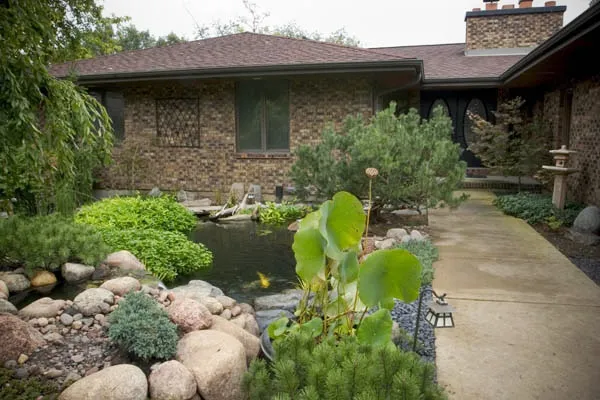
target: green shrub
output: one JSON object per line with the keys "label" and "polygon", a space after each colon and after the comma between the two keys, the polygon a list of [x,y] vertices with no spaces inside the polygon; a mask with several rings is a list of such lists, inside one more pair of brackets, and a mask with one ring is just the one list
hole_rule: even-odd
{"label": "green shrub", "polygon": [[105,229],[152,229],[188,233],[194,229],[197,224],[197,218],[182,205],[176,202],[174,198],[167,196],[155,198],[144,198],[139,197],[118,197],[106,199],[84,206],[76,215],[76,221]]}
{"label": "green shrub", "polygon": [[158,359],[169,359],[175,355],[178,338],[176,325],[170,321],[166,312],[159,306],[157,302],[142,292],[130,292],[110,315],[109,339],[117,344],[133,355],[143,360]]}
{"label": "green shrub", "polygon": [[434,275],[433,263],[439,259],[438,249],[428,240],[418,241],[412,240],[408,242],[399,244],[397,248],[405,249],[414,255],[420,262],[422,266],[422,277],[421,279],[422,285],[426,285],[432,282]]}
{"label": "green shrub", "polygon": [[312,208],[308,206],[301,206],[285,202],[278,204],[271,202],[266,202],[265,206],[260,208],[260,221],[263,223],[277,225],[288,223],[304,217],[308,213],[312,211]]}
{"label": "green shrub", "polygon": [[89,265],[96,265],[106,257],[110,250],[105,244],[101,234],[93,227],[74,223],[71,219],[57,214],[47,216],[29,217],[12,216],[6,219],[0,219],[0,262],[12,265],[25,267],[29,274],[39,268],[51,270],[55,270],[66,262],[79,262]]}
{"label": "green shrub", "polygon": [[495,205],[506,214],[526,220],[530,224],[546,223],[552,216],[556,220],[551,220],[556,227],[559,221],[561,226],[571,226],[578,214],[583,208],[581,204],[568,203],[562,211],[554,207],[550,195],[529,193],[518,193],[520,194],[498,196],[494,201]]}
{"label": "green shrub", "polygon": [[365,178],[365,169],[369,167],[378,168],[379,174],[373,181],[373,197],[381,204],[406,204],[413,207],[424,205],[433,206],[441,202],[455,205],[465,197],[454,198],[453,192],[465,176],[466,163],[460,160],[460,146],[452,141],[452,120],[444,115],[441,109],[437,109],[430,121],[422,120],[417,111],[413,109],[408,114],[395,115],[395,105],[393,102],[388,109],[379,112],[367,122],[360,116],[347,118],[341,129],[337,130],[331,124],[324,130],[321,142],[314,146],[302,145],[296,153],[297,160],[291,169],[290,175],[295,183],[297,194],[304,199],[314,191],[318,198],[329,198],[339,191],[347,191],[362,199],[368,195],[369,180]]}
{"label": "green shrub", "polygon": [[0,400],[35,400],[41,398],[50,400],[58,398],[60,391],[56,385],[48,381],[41,381],[40,379],[31,377],[26,379],[19,379],[14,376],[14,371],[12,370],[0,367]]}
{"label": "green shrub", "polygon": [[146,229],[127,229],[123,230],[113,229],[102,230],[103,239],[113,251],[128,250],[144,263],[148,270],[160,279],[168,281],[173,279],[179,274],[187,274],[209,267],[212,262],[212,254],[203,244],[191,242],[183,233]]}
{"label": "green shrub", "polygon": [[403,352],[391,344],[386,346],[378,346],[359,344],[356,338],[347,336],[337,341],[332,338],[317,344],[310,334],[302,334],[294,333],[274,342],[275,358],[273,363],[268,365],[262,360],[253,361],[244,377],[243,386],[250,400],[292,399],[311,400],[323,399],[348,400],[380,400],[394,399],[417,400],[426,399],[433,400],[447,398],[442,390],[434,382],[435,366],[421,362],[416,354]]}

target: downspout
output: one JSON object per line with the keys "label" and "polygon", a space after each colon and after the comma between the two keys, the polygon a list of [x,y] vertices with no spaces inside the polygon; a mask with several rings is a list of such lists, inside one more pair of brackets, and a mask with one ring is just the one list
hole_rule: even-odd
{"label": "downspout", "polygon": [[419,70],[418,74],[414,80],[398,87],[387,89],[382,91],[378,91],[374,93],[375,99],[374,103],[375,107],[375,112],[381,111],[382,109],[381,99],[384,95],[401,90],[409,88],[418,84],[421,80],[423,75],[422,70]]}

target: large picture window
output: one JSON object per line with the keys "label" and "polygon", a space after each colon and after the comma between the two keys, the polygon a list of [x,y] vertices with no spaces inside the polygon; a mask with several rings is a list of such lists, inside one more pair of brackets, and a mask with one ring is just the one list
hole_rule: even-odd
{"label": "large picture window", "polygon": [[284,80],[275,81],[239,81],[236,88],[237,134],[237,150],[243,152],[280,152],[289,150],[289,82]]}
{"label": "large picture window", "polygon": [[472,98],[469,102],[465,110],[465,113],[463,119],[463,136],[466,147],[473,143],[476,138],[473,129],[474,125],[473,121],[469,118],[469,114],[477,115],[486,120],[488,119],[487,113],[485,105],[481,99],[477,98]]}
{"label": "large picture window", "polygon": [[120,141],[124,139],[125,134],[124,123],[124,113],[125,103],[123,94],[121,92],[111,91],[90,91],[90,94],[105,107],[108,114],[111,119],[116,141]]}

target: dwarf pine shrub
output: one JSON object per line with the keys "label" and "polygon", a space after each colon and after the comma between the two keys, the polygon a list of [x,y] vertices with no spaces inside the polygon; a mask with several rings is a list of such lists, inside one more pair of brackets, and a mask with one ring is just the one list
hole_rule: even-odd
{"label": "dwarf pine shrub", "polygon": [[175,355],[178,337],[176,325],[170,321],[166,312],[159,306],[157,302],[142,292],[132,292],[127,294],[116,310],[109,315],[109,339],[117,344],[133,355],[143,360],[158,359],[169,359]]}
{"label": "dwarf pine shrub", "polygon": [[359,343],[355,337],[346,336],[338,340],[331,338],[317,344],[310,334],[300,333],[293,333],[274,342],[275,360],[271,365],[261,360],[254,361],[244,377],[243,386],[250,400],[290,399],[313,400],[385,400],[389,399],[418,400],[426,399],[430,400],[447,399],[442,389],[434,383],[435,370],[433,364],[423,363],[416,354],[403,352],[391,344],[384,346],[376,346]]}

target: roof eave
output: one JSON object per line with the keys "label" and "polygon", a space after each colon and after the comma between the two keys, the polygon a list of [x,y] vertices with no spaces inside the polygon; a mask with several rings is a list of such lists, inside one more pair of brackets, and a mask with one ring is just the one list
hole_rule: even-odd
{"label": "roof eave", "polygon": [[131,72],[127,73],[107,73],[92,75],[76,75],[77,82],[83,84],[93,84],[161,80],[195,79],[228,78],[264,77],[294,75],[331,74],[347,73],[392,72],[415,70],[422,71],[423,67],[423,60],[411,59],[397,60],[370,62],[331,63],[261,66],[212,68],[160,71]]}
{"label": "roof eave", "polygon": [[425,90],[450,89],[460,89],[489,88],[496,88],[500,87],[502,82],[499,77],[486,77],[482,78],[452,78],[430,79],[425,79],[423,82],[422,89]]}

